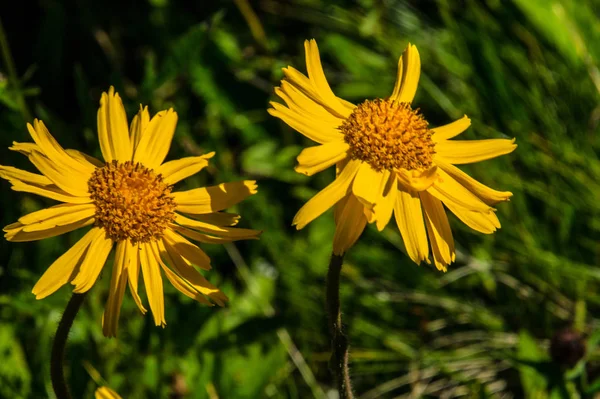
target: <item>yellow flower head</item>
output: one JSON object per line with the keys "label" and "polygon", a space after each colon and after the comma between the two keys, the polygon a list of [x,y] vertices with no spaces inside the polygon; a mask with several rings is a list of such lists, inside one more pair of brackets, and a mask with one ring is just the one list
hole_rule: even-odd
{"label": "yellow flower head", "polygon": [[203,304],[212,305],[211,300],[222,307],[227,298],[221,291],[207,281],[195,268],[210,270],[210,259],[200,248],[186,239],[215,244],[244,239],[258,239],[260,231],[231,227],[237,224],[239,216],[221,211],[234,205],[257,191],[255,181],[242,181],[172,193],[173,184],[202,170],[214,153],[164,162],[176,127],[177,115],[172,109],[160,112],[150,119],[147,107],[141,108],[128,129],[125,110],[119,96],[111,86],[109,93],[103,93],[98,114],[98,136],[105,163],[72,149],[63,149],[50,134],[43,122],[36,120],[28,128],[35,143],[14,143],[11,149],[26,155],[42,174],[35,174],[8,166],[0,166],[0,176],[11,183],[13,190],[37,194],[63,203],[28,214],[4,228],[6,240],[19,242],[38,240],[59,235],[86,226],[93,226],[78,242],[52,264],[32,289],[37,299],[47,297],[69,281],[74,286],[74,293],[84,293],[94,285],[112,248],[116,248],[109,293],[103,320],[103,333],[108,336],[116,336],[119,314],[126,283],[141,313],[146,312],[138,293],[140,267],[147,296],[156,325],[165,325],[162,272],[179,291]]}
{"label": "yellow flower head", "polygon": [[329,86],[324,74],[315,40],[305,41],[308,77],[292,67],[283,68],[285,78],[274,91],[286,104],[273,103],[268,112],[320,145],[304,149],[299,156],[296,171],[310,176],[336,164],[336,179],[304,205],[295,216],[293,223],[299,230],[334,205],[336,226],[333,248],[335,254],[340,255],[353,245],[368,223],[375,223],[380,232],[387,225],[393,213],[409,256],[417,264],[424,260],[429,263],[429,244],[436,267],[445,271],[448,265],[455,260],[454,244],[444,205],[469,227],[487,235],[501,227],[492,205],[509,199],[512,193],[496,191],[474,180],[454,165],[478,162],[512,152],[516,147],[514,140],[498,139],[468,141],[450,140],[470,127],[470,120],[466,116],[450,124],[432,129],[422,114],[411,106],[420,77],[420,58],[416,47],[409,44],[399,60],[397,80],[391,96],[385,99],[367,100],[357,106],[336,96]]}
{"label": "yellow flower head", "polygon": [[95,391],[95,399],[122,399],[121,396],[111,389],[104,386],[99,388]]}

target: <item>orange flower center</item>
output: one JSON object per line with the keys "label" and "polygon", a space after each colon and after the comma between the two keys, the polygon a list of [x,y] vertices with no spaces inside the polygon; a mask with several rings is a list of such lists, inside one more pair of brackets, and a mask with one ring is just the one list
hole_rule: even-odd
{"label": "orange flower center", "polygon": [[176,205],[170,193],[172,187],[164,183],[161,174],[157,175],[154,171],[143,166],[139,163],[134,163],[130,161],[123,163],[113,161],[95,170],[88,182],[88,191],[96,206],[95,219],[96,225],[104,228],[108,237],[115,241],[129,240],[133,243],[149,241],[159,239],[168,225],[173,221],[175,216],[174,212]]}
{"label": "orange flower center", "polygon": [[435,153],[434,149],[435,145],[431,137],[432,131],[428,129],[428,123],[420,113],[418,109],[413,110],[409,103],[403,103],[391,100],[378,99],[374,100],[367,100],[356,107],[352,113],[343,123],[340,127],[346,143],[350,145],[349,154],[352,159],[356,159],[369,163],[375,171],[387,170],[391,171],[400,169],[413,170],[419,170],[428,169],[432,164],[432,158]]}

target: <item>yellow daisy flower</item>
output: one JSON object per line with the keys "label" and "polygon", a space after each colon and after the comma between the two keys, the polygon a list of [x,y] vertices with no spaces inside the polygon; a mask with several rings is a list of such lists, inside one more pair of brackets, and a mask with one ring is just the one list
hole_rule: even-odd
{"label": "yellow daisy flower", "polygon": [[28,214],[4,228],[6,240],[18,242],[38,240],[63,234],[85,226],[93,226],[81,239],[51,265],[32,289],[38,300],[53,293],[66,283],[72,283],[75,293],[84,293],[94,285],[112,249],[116,248],[108,297],[103,318],[103,333],[108,336],[116,336],[119,314],[126,283],[141,313],[147,312],[137,292],[141,267],[146,293],[156,325],[165,326],[162,272],[179,291],[203,304],[212,305],[208,298],[222,307],[227,298],[221,291],[207,281],[193,266],[206,270],[211,269],[210,260],[203,250],[185,238],[205,243],[222,243],[245,239],[258,239],[260,231],[230,227],[237,224],[239,215],[221,212],[257,192],[255,181],[241,181],[171,193],[174,184],[202,170],[214,153],[164,162],[176,127],[177,115],[172,109],[159,112],[151,119],[147,107],[141,108],[128,129],[125,110],[118,94],[111,87],[108,93],[102,93],[98,115],[98,136],[105,163],[72,149],[63,149],[51,135],[43,122],[36,120],[27,127],[35,143],[14,143],[10,149],[25,154],[42,174],[32,173],[8,166],[0,166],[0,177],[9,180],[13,190],[37,194],[63,203]]}
{"label": "yellow daisy flower", "polygon": [[99,388],[95,391],[95,399],[122,399],[121,396],[111,389],[104,386]]}
{"label": "yellow daisy flower", "polygon": [[454,165],[478,162],[512,152],[516,147],[514,140],[498,139],[468,141],[450,140],[470,127],[470,119],[466,116],[450,124],[430,129],[428,123],[418,109],[413,109],[412,104],[420,76],[420,58],[416,47],[410,43],[399,59],[397,80],[390,98],[367,100],[357,106],[336,96],[331,89],[324,75],[316,40],[305,41],[305,48],[308,77],[292,67],[283,68],[285,78],[274,91],[286,104],[273,103],[269,113],[320,145],[304,149],[299,156],[296,171],[310,176],[336,164],[336,179],[306,203],[295,216],[293,223],[299,230],[334,205],[336,226],[333,248],[334,254],[341,255],[354,244],[368,223],[375,223],[380,232],[387,225],[393,213],[411,260],[418,264],[424,260],[429,263],[429,244],[436,268],[446,271],[447,265],[455,260],[454,244],[444,205],[469,227],[486,234],[492,233],[501,226],[491,205],[510,199],[511,193],[496,191],[474,180]]}

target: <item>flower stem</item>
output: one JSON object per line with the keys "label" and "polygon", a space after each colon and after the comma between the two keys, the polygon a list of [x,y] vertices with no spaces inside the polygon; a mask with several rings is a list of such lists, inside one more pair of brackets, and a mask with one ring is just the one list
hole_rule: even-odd
{"label": "flower stem", "polygon": [[342,329],[341,313],[339,295],[339,289],[340,275],[343,262],[343,256],[332,254],[327,275],[326,302],[331,338],[332,353],[330,363],[330,367],[335,376],[337,384],[340,399],[354,399],[348,365],[348,340]]}
{"label": "flower stem", "polygon": [[69,332],[76,316],[86,295],[85,293],[81,294],[74,293],[69,301],[58,326],[56,334],[54,339],[51,356],[51,363],[50,370],[52,383],[57,399],[72,399],[65,380],[63,364],[65,355],[65,348]]}

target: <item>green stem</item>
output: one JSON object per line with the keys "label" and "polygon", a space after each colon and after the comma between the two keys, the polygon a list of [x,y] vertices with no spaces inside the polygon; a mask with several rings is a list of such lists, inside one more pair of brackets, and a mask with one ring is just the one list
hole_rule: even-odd
{"label": "green stem", "polygon": [[65,349],[68,335],[74,320],[82,304],[86,294],[76,294],[74,293],[69,301],[58,326],[56,334],[54,339],[51,356],[51,365],[50,370],[52,383],[57,399],[72,399],[64,376],[64,370],[63,366],[65,354]]}
{"label": "green stem", "polygon": [[19,80],[11,53],[10,48],[3,26],[1,19],[0,21],[0,48],[2,53],[2,57],[9,76],[9,82],[16,94],[16,98],[23,117],[25,121],[31,121],[31,115],[28,108],[22,91],[20,85],[20,80]]}
{"label": "green stem", "polygon": [[330,363],[330,367],[335,376],[340,399],[354,399],[352,389],[348,363],[348,340],[342,329],[341,312],[339,296],[339,291],[340,275],[343,262],[343,256],[332,254],[327,275],[326,302],[331,338],[332,353]]}

